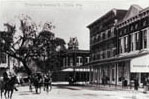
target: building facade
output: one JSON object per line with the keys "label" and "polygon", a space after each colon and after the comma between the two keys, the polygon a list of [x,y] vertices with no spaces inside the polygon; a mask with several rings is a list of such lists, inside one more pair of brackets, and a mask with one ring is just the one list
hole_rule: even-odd
{"label": "building facade", "polygon": [[[147,66],[149,65],[147,57],[148,57],[149,47],[149,8],[143,9],[137,5],[132,5],[129,9],[123,20],[117,24],[118,45],[118,50],[119,58],[124,58],[123,60],[121,60],[120,65],[123,69],[121,70],[123,74],[121,74],[121,75],[129,80],[138,79],[141,84],[143,82],[145,78],[149,76],[149,72]],[[130,57],[128,58],[127,58],[128,56]],[[140,61],[140,63],[137,62]]]}
{"label": "building facade", "polygon": [[147,57],[148,50],[149,44],[147,43],[149,39],[148,28],[148,23],[149,17],[148,12],[148,8],[144,9],[143,9],[137,5],[133,5],[127,10],[113,9],[88,26],[88,27],[90,31],[90,42],[91,58],[91,62],[87,65],[90,69],[90,82],[93,83],[114,84],[118,85],[121,84],[124,79],[128,81],[128,85],[129,84],[131,79],[137,78],[141,83],[141,77],[140,72],[138,75],[138,71],[133,70],[132,66],[135,60],[140,57]]}
{"label": "building facade", "polygon": [[61,64],[62,62],[61,66],[62,64],[62,68],[61,72],[58,73],[61,75],[56,75],[60,77],[56,77],[60,79],[58,80],[64,81],[68,80],[68,79],[70,76],[75,78],[76,79],[78,80],[76,81],[86,81],[84,80],[88,81],[89,79],[89,69],[85,68],[80,68],[80,67],[85,65],[85,64],[89,63],[90,59],[89,54],[90,56],[90,51],[88,50],[80,50],[79,48],[79,44],[77,39],[76,37],[74,38],[70,38],[70,41],[68,43],[68,49],[66,49],[66,50],[61,56],[62,60]]}
{"label": "building facade", "polygon": [[126,13],[126,10],[123,10],[113,9],[107,13],[97,20],[88,26],[88,27],[90,31],[90,47],[91,53],[90,58],[91,56],[91,62],[89,63],[90,71],[91,69],[90,78],[90,82],[93,83],[107,83],[107,81],[105,80],[103,82],[103,79],[108,79],[111,83],[116,83],[116,66],[118,65],[113,62],[110,61],[116,57],[117,57],[117,41],[116,28],[116,24],[123,18]]}

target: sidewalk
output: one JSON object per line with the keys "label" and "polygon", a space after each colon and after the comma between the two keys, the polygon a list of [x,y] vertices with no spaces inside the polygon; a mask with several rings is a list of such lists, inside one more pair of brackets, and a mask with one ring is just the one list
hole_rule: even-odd
{"label": "sidewalk", "polygon": [[[70,88],[78,88],[76,89],[81,88],[91,90],[96,90],[111,91],[134,91],[134,87],[130,88],[130,86],[126,87],[121,88],[123,87],[120,85],[106,85],[96,84],[82,83],[78,83],[70,86],[68,82],[53,82],[53,85],[59,85],[66,86]],[[138,89],[138,93],[139,92],[143,93],[144,88],[139,87],[141,88]]]}
{"label": "sidewalk", "polygon": [[[93,84],[88,84],[90,85],[85,85],[85,87],[90,87],[91,89],[98,90],[105,90],[110,91],[114,90],[125,91],[129,91],[134,90],[133,86],[131,89],[128,85],[128,87],[123,87],[120,85],[105,85],[97,84],[99,85],[95,84],[97,85]],[[143,91],[143,88],[139,88],[138,91]]]}

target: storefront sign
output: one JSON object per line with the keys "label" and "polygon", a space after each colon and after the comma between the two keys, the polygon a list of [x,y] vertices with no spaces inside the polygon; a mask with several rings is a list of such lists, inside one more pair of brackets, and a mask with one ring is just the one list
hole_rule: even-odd
{"label": "storefront sign", "polygon": [[140,57],[135,58],[130,61],[130,67],[131,65],[130,69],[130,72],[139,73],[149,73],[149,55],[145,55]]}

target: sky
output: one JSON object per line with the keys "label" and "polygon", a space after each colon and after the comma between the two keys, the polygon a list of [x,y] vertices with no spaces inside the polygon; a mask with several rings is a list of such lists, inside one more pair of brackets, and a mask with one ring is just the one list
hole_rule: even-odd
{"label": "sky", "polygon": [[143,8],[149,7],[149,3],[148,0],[0,0],[0,30],[4,29],[3,28],[3,24],[7,22],[10,22],[15,23],[15,22],[18,18],[18,16],[23,14],[31,17],[33,21],[37,24],[42,24],[45,22],[52,22],[52,23],[56,28],[51,31],[54,32],[56,37],[60,37],[64,39],[67,44],[71,36],[72,37],[77,37],[77,38],[79,42],[79,48],[81,49],[88,50],[89,48],[89,30],[87,26],[99,18],[107,12],[114,8],[119,9],[124,9],[128,10],[131,5],[133,4],[137,4]]}

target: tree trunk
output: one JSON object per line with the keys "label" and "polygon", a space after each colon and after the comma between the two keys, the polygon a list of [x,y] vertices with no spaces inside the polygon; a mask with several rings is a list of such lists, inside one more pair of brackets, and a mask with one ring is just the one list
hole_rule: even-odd
{"label": "tree trunk", "polygon": [[28,66],[27,67],[26,61],[22,61],[23,65],[26,70],[27,74],[30,75],[32,74],[32,72]]}

